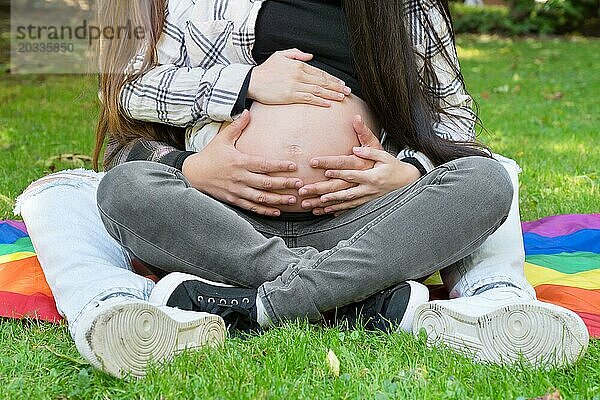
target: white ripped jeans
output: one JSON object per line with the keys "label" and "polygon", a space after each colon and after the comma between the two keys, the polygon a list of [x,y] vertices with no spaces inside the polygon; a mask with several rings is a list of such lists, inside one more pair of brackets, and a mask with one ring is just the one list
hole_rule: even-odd
{"label": "white ripped jeans", "polygon": [[[155,283],[132,272],[128,255],[106,231],[98,213],[96,195],[99,183],[104,174],[86,170],[75,170],[55,173],[32,183],[17,200],[15,214],[21,214],[26,224],[41,265],[56,301],[58,309],[69,322],[71,334],[74,334],[80,317],[104,299],[117,296],[125,296],[147,300]],[[451,298],[471,296],[480,288],[498,282],[509,283],[526,291],[535,297],[535,292],[526,280],[524,273],[524,252],[518,204],[518,174],[522,171],[514,161],[498,155],[494,155],[508,171],[514,187],[514,196],[511,210],[506,221],[471,255],[452,267],[445,269],[442,278],[450,293]]]}

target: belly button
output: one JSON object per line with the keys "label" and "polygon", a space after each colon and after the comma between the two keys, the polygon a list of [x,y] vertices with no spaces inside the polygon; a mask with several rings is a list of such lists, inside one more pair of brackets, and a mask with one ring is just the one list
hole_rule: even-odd
{"label": "belly button", "polygon": [[297,145],[288,145],[286,148],[288,153],[291,155],[298,155],[302,154],[302,150],[301,146]]}

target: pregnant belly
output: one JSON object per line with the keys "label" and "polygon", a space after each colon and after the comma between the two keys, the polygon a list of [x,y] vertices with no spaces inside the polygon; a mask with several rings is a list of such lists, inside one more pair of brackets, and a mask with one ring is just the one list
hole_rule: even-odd
{"label": "pregnant belly", "polygon": [[[378,132],[374,118],[365,102],[355,96],[349,96],[343,102],[335,103],[329,109],[307,105],[288,105],[270,106],[255,102],[251,108],[251,121],[235,146],[242,152],[267,158],[294,161],[298,166],[298,171],[272,174],[274,176],[296,177],[302,179],[305,184],[326,180],[323,170],[310,167],[310,160],[316,156],[350,155],[354,146],[358,146],[359,142],[352,125],[354,115],[361,115],[373,132]],[[297,190],[291,189],[277,191],[277,193],[295,195],[299,201],[294,205],[277,207],[286,212],[306,212],[301,207],[302,198],[298,196]]]}

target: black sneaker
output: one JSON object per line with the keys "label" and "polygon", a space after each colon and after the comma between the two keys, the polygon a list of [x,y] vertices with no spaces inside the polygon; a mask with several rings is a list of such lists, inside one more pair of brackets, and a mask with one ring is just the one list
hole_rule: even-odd
{"label": "black sneaker", "polygon": [[164,305],[185,310],[211,313],[221,316],[230,332],[260,332],[261,328],[257,321],[256,300],[257,290],[230,286],[222,283],[212,282],[193,275],[181,273],[171,273],[160,280],[155,286],[150,295],[149,302],[156,305]]}
{"label": "black sneaker", "polygon": [[329,321],[336,325],[346,325],[351,330],[361,325],[368,330],[379,330],[390,333],[398,329],[407,332],[412,332],[413,321],[417,307],[428,302],[429,298],[429,292],[426,286],[414,281],[406,281],[372,296],[361,302],[355,303],[336,309],[329,313]]}

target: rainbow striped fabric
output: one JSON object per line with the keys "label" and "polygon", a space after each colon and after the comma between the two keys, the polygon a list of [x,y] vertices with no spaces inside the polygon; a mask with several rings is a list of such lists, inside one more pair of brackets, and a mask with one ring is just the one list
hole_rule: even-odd
{"label": "rainbow striped fabric", "polygon": [[544,218],[538,221],[523,223],[523,232],[526,254],[525,270],[527,278],[534,288],[540,300],[556,304],[575,311],[586,323],[591,336],[600,337],[600,214],[581,215],[561,215]]}
{"label": "rainbow striped fabric", "polygon": [[34,318],[47,321],[56,322],[60,321],[61,317],[57,310],[53,297],[35,253],[24,223],[17,221],[0,221],[0,316],[11,318]]}
{"label": "rainbow striped fabric", "polygon": [[[592,336],[600,338],[600,214],[588,215],[563,215],[548,217],[537,221],[523,223],[524,240],[526,253],[525,271],[528,279],[535,289],[540,300],[560,305],[576,312],[583,318]],[[61,319],[36,256],[25,226],[21,221],[0,221],[0,316],[12,318],[21,318],[25,317],[57,322]]]}

